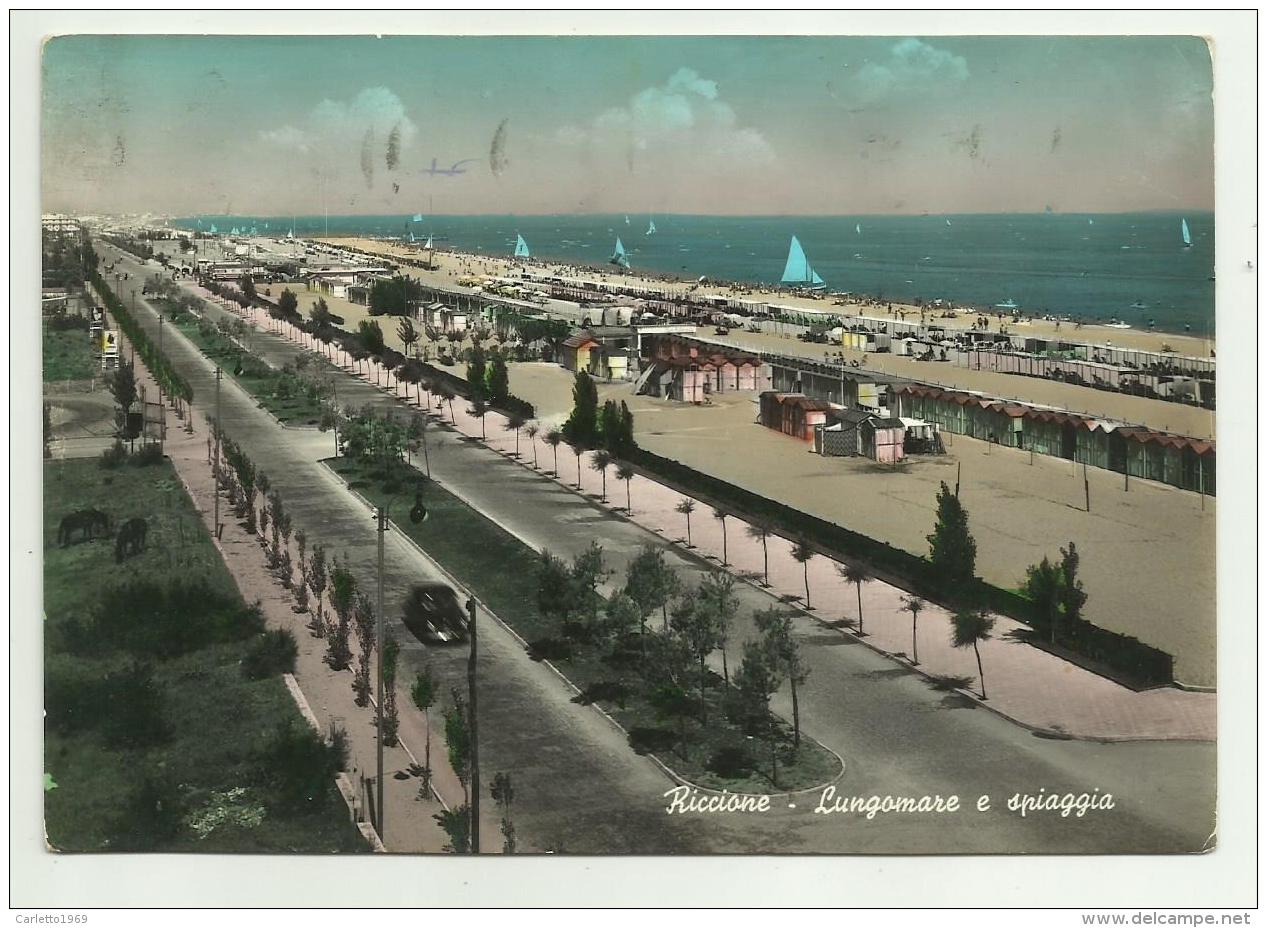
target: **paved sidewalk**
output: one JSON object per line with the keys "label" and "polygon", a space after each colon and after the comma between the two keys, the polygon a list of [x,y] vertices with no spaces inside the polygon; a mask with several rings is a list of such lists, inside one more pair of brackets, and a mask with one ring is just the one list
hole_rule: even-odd
{"label": "paved sidewalk", "polygon": [[[1216,695],[1164,687],[1138,692],[1016,639],[1015,635],[1027,627],[1004,616],[997,616],[993,637],[980,645],[989,708],[1035,730],[1078,738],[1112,740],[1214,740],[1216,735]],[[979,693],[979,683],[974,651],[952,647],[950,612],[930,602],[918,618],[919,672]],[[904,591],[876,579],[862,587],[865,644],[908,664],[912,646],[911,614],[901,606]],[[686,545],[686,521],[675,509],[684,496],[639,473],[628,486],[633,505],[632,521],[679,545]],[[824,623],[853,625],[857,620],[857,590],[838,576],[837,563],[819,555],[808,563],[812,614]],[[776,535],[768,539],[770,593],[804,606],[803,567],[791,557],[792,542]],[[486,434],[485,444],[505,455],[514,456],[515,435],[504,429],[506,418],[490,410],[483,424],[468,412],[468,401],[456,400],[451,410],[458,430],[469,438]],[[735,517],[726,518],[726,553],[732,570],[751,579],[759,579],[763,571],[762,543],[747,536],[748,524]],[[597,501],[601,497],[602,475],[592,469],[593,451],[582,455],[577,491],[577,458],[565,444],[560,450],[558,483]],[[691,519],[692,552],[720,566],[723,550],[722,527],[707,505],[699,503]],[[369,361],[359,377],[404,401],[406,386],[394,381],[388,389],[388,374]],[[607,475],[607,507],[623,510],[626,493],[612,466]],[[531,468],[532,452],[527,436],[520,436],[521,465]],[[538,458],[543,470],[552,466],[553,451],[539,442]],[[304,336],[290,326],[280,326],[281,333],[296,342]],[[732,644],[737,659],[743,643]]]}

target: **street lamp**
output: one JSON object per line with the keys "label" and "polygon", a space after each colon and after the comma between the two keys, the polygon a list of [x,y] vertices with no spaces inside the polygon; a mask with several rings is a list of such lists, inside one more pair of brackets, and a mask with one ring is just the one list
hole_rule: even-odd
{"label": "street lamp", "polygon": [[[384,634],[384,540],[389,520],[388,511],[401,494],[396,494],[375,509],[378,537],[378,558],[376,644],[377,651],[376,686],[377,695],[376,714],[377,731],[376,784],[376,824],[380,840],[385,840],[384,803],[385,790],[383,740],[384,721],[383,717],[384,695],[383,662]],[[422,480],[415,485],[414,504],[409,511],[410,522],[418,525],[428,517],[428,511],[422,500]]]}

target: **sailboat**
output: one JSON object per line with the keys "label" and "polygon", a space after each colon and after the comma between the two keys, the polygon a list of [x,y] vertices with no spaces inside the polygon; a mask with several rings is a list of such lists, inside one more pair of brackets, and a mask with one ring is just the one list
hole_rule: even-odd
{"label": "sailboat", "polygon": [[530,257],[529,249],[522,235],[517,234],[517,241],[514,253],[515,258],[526,258]]}
{"label": "sailboat", "polygon": [[649,236],[656,233],[657,230],[653,218],[649,222],[649,226],[647,231],[645,234]]}
{"label": "sailboat", "polygon": [[824,290],[826,285],[822,278],[813,270],[797,237],[793,234],[791,241],[787,260],[781,282],[786,285],[812,290]]}
{"label": "sailboat", "polygon": [[212,222],[209,229],[210,234],[217,234],[217,229],[216,225]]}
{"label": "sailboat", "polygon": [[861,228],[860,224],[856,224],[856,233],[857,235],[861,235]]}
{"label": "sailboat", "polygon": [[430,233],[424,247],[427,250],[433,250],[433,238]]}
{"label": "sailboat", "polygon": [[952,224],[951,220],[948,217],[945,221],[946,226],[951,226]]}
{"label": "sailboat", "polygon": [[1185,247],[1192,247],[1192,241],[1189,228],[1185,218],[1181,220],[1181,230],[1183,242]]}
{"label": "sailboat", "polygon": [[618,235],[616,239],[614,252],[608,262],[625,269],[629,268],[629,262],[623,245]]}
{"label": "sailboat", "polygon": [[630,225],[631,224],[630,217],[626,214],[624,220],[626,225]]}

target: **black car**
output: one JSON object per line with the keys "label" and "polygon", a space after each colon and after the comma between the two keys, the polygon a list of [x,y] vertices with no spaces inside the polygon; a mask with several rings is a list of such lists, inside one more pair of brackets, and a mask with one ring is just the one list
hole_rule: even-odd
{"label": "black car", "polygon": [[425,583],[412,586],[404,605],[403,621],[407,629],[419,640],[425,643],[456,643],[465,641],[467,634],[467,616],[454,590],[444,583]]}

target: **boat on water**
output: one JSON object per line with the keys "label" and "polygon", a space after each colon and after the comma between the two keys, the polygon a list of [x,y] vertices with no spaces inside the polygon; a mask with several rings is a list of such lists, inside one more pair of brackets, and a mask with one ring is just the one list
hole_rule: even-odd
{"label": "boat on water", "polygon": [[649,225],[645,235],[649,236],[655,234],[657,230],[653,219],[649,220]]}
{"label": "boat on water", "polygon": [[613,254],[609,260],[609,263],[625,269],[630,267],[626,252],[619,236],[617,236]]}
{"label": "boat on water", "polygon": [[1147,309],[1148,307],[1146,303],[1138,300],[1132,303],[1130,308],[1134,309],[1139,310]]}
{"label": "boat on water", "polygon": [[1189,227],[1186,221],[1186,217],[1181,220],[1181,233],[1184,246],[1188,248],[1192,247],[1192,241]]}
{"label": "boat on water", "polygon": [[861,230],[861,226],[860,224],[856,224],[856,232],[857,236],[862,234]]}
{"label": "boat on water", "polygon": [[1009,299],[995,305],[995,308],[1002,309],[1018,309],[1019,305],[1013,299]]}
{"label": "boat on water", "polygon": [[793,235],[791,239],[787,260],[781,281],[784,285],[796,288],[816,291],[825,290],[826,286],[825,282],[810,265],[806,255],[797,237]]}
{"label": "boat on water", "polygon": [[1129,329],[1133,327],[1130,324],[1118,321],[1114,321],[1106,324],[1106,327],[1118,329]]}
{"label": "boat on water", "polygon": [[625,223],[627,226],[631,224],[630,218],[627,214],[624,219]]}
{"label": "boat on water", "polygon": [[514,257],[519,258],[526,258],[530,257],[530,252],[525,240],[521,234],[517,234],[517,239],[514,252]]}

